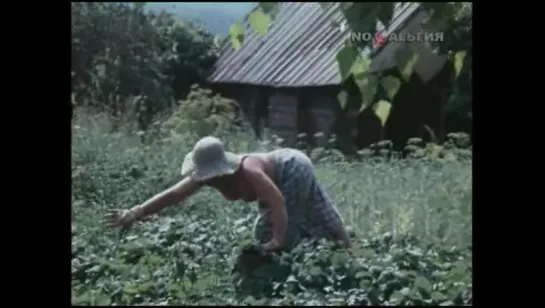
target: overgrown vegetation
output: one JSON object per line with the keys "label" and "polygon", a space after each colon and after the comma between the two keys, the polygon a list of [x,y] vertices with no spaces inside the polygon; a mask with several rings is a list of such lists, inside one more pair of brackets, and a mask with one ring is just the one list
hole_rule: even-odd
{"label": "overgrown vegetation", "polygon": [[179,106],[170,117],[163,125],[163,132],[176,133],[180,134],[190,131],[197,137],[203,137],[213,133],[227,130],[231,127],[235,120],[237,113],[238,104],[233,100],[224,98],[217,94],[213,94],[211,90],[198,88],[198,85],[194,85],[186,100],[180,102]]}
{"label": "overgrown vegetation", "polygon": [[[470,304],[472,295],[471,274],[471,233],[471,152],[454,146],[454,141],[446,147],[433,146],[419,147],[418,140],[411,140],[415,158],[400,160],[391,158],[387,161],[369,151],[361,151],[362,160],[348,160],[329,149],[316,149],[310,153],[316,163],[317,176],[333,197],[348,224],[354,228],[356,235],[353,248],[348,251],[333,251],[324,243],[317,249],[303,246],[290,255],[285,255],[280,258],[291,270],[265,285],[252,285],[265,293],[264,297],[240,297],[235,294],[236,278],[230,273],[237,253],[249,241],[256,208],[242,203],[227,203],[216,191],[204,190],[181,205],[177,205],[137,225],[127,234],[122,235],[100,225],[101,215],[111,208],[127,208],[141,202],[178,181],[183,155],[190,150],[197,137],[192,131],[178,132],[142,144],[142,137],[123,130],[110,134],[112,124],[108,118],[77,113],[74,122],[72,155],[74,223],[72,274],[72,304],[87,305],[115,304],[120,305],[153,304],[185,305],[200,304],[344,304],[348,305],[393,304]],[[229,149],[241,152],[266,150],[275,147],[275,142],[262,143],[242,134],[229,133]],[[463,137],[456,137],[455,141],[463,145]]]}
{"label": "overgrown vegetation", "polygon": [[[217,96],[193,84],[199,80],[214,52],[205,33],[193,32],[190,25],[172,23],[168,14],[144,14],[141,6],[116,3],[73,3],[73,94],[75,106],[72,135],[72,205],[74,212],[72,251],[72,305],[231,305],[254,304],[283,305],[468,305],[472,303],[472,176],[471,147],[466,135],[454,134],[441,146],[412,139],[407,146],[410,156],[402,161],[390,152],[391,144],[385,141],[359,152],[357,157],[346,157],[332,148],[305,149],[314,162],[317,176],[335,201],[346,222],[356,233],[350,250],[333,250],[328,243],[305,243],[292,252],[276,257],[282,271],[245,286],[231,270],[238,252],[249,243],[256,207],[239,202],[229,203],[213,190],[205,189],[182,204],[173,206],[137,224],[127,234],[106,228],[99,223],[104,213],[111,208],[128,208],[143,201],[180,180],[180,168],[184,156],[198,138],[208,134],[222,137],[229,149],[238,152],[266,151],[278,147],[280,141],[273,138],[260,141],[233,124],[237,110],[236,102]],[[242,289],[253,291],[251,296],[236,292]]]}

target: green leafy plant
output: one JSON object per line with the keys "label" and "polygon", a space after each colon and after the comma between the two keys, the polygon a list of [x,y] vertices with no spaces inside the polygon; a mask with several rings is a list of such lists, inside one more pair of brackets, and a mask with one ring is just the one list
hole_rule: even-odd
{"label": "green leafy plant", "polygon": [[[279,271],[261,271],[261,280],[241,283],[232,271],[238,254],[251,240],[251,231],[257,208],[240,202],[228,203],[214,190],[204,189],[181,205],[175,205],[148,219],[138,223],[125,235],[99,225],[102,215],[110,208],[128,208],[141,202],[180,180],[179,170],[185,153],[192,149],[195,132],[181,131],[145,142],[130,128],[111,131],[112,119],[106,114],[100,115],[85,113],[78,108],[74,119],[72,149],[72,189],[74,217],[72,247],[72,305],[276,305],[434,305],[470,305],[472,301],[472,230],[472,170],[471,151],[462,134],[454,134],[440,149],[449,159],[434,158],[431,151],[424,151],[422,156],[402,160],[372,156],[358,160],[350,159],[331,149],[316,149],[312,151],[316,176],[330,194],[346,222],[354,231],[353,246],[347,251],[334,249],[327,243],[305,243],[288,254],[282,254],[276,260]],[[225,134],[228,149],[239,152],[264,151],[275,148],[275,142],[259,142],[239,131]],[[374,146],[377,151],[390,149],[388,141]],[[194,89],[202,101],[211,99],[200,89]],[[421,141],[411,140],[415,146],[425,148]]]}
{"label": "green leafy plant", "polygon": [[[459,133],[449,135],[446,143],[440,145],[413,139],[408,144],[409,159],[393,156],[391,142],[383,141],[361,151],[357,157],[347,157],[332,147],[305,149],[315,164],[316,177],[328,192],[354,234],[352,246],[349,250],[335,249],[327,242],[305,242],[291,252],[277,255],[267,267],[257,269],[258,280],[241,280],[234,268],[239,253],[249,242],[257,208],[239,202],[227,203],[218,192],[205,188],[182,205],[175,205],[121,233],[99,225],[106,210],[134,206],[179,181],[182,159],[200,136],[208,134],[220,135],[229,150],[242,153],[269,151],[282,144],[282,140],[273,136],[260,142],[246,131],[233,129],[232,124],[237,108],[236,103],[195,85],[193,79],[179,79],[181,92],[175,93],[176,76],[204,71],[207,67],[191,60],[201,55],[208,59],[207,39],[201,40],[192,27],[174,22],[168,14],[154,15],[143,11],[143,4],[93,3],[73,3],[73,47],[76,53],[72,74],[74,85],[72,100],[75,110],[72,125],[72,207],[74,218],[72,229],[72,305],[458,305],[472,305],[472,158],[469,136]],[[343,65],[348,74],[359,75],[359,86],[372,84],[385,87],[388,98],[392,98],[404,80],[369,74],[369,59],[359,58],[354,65]],[[262,3],[251,19],[252,27],[263,34],[268,24],[266,16],[275,19],[276,3]],[[360,9],[369,8],[377,18],[388,18],[388,10],[378,9],[388,4],[345,4],[341,8],[354,19]],[[388,119],[389,101],[374,102],[369,97],[361,109],[373,108],[384,124]],[[173,113],[158,114],[163,103],[178,98]],[[137,121],[124,116],[131,107],[144,112]],[[243,44],[243,31],[234,36]],[[135,93],[130,89],[133,85],[143,86]],[[189,40],[188,45],[175,44]],[[351,24],[361,28],[367,24]]]}
{"label": "green leafy plant", "polygon": [[163,130],[176,134],[183,134],[189,132],[193,133],[197,137],[202,137],[219,133],[228,129],[231,127],[236,116],[238,105],[234,100],[228,99],[213,93],[210,89],[200,89],[198,85],[193,85],[189,94],[186,100],[180,101],[178,107],[170,117],[163,125]]}

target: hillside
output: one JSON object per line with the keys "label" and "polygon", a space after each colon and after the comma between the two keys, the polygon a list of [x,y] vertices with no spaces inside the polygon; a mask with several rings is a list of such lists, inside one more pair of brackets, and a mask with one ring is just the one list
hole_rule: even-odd
{"label": "hillside", "polygon": [[212,33],[218,35],[227,35],[232,24],[246,15],[255,4],[250,2],[246,3],[240,3],[236,2],[232,3],[217,2],[205,3],[195,3],[193,2],[183,3],[157,2],[155,3],[147,3],[146,6],[152,10],[164,10],[173,13],[180,18],[184,20],[189,20],[203,25]]}

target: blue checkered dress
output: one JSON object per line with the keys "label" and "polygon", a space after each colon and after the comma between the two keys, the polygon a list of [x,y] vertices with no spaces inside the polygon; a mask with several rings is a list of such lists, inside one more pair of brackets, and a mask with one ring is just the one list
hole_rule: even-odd
{"label": "blue checkered dress", "polygon": [[[288,215],[288,225],[286,237],[286,247],[291,248],[304,238],[330,238],[334,232],[338,233],[343,230],[344,226],[343,220],[325,190],[318,182],[315,176],[310,158],[300,151],[293,149],[280,149],[271,153],[275,159],[275,183],[284,197]],[[259,207],[260,214],[254,224],[254,237],[257,242],[264,243],[272,239],[272,230],[268,212],[260,202]]]}

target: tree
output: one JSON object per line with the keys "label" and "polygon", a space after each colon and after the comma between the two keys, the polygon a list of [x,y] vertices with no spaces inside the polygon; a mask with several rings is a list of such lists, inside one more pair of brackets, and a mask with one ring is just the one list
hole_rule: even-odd
{"label": "tree", "polygon": [[175,19],[173,15],[165,12],[153,13],[145,9],[145,3],[93,2],[72,2],[72,95],[74,104],[88,106],[108,111],[115,116],[133,114],[138,122],[141,129],[145,129],[155,114],[172,106],[174,101],[184,99],[189,92],[192,84],[203,82],[217,59],[217,48],[212,35],[193,24]]}

